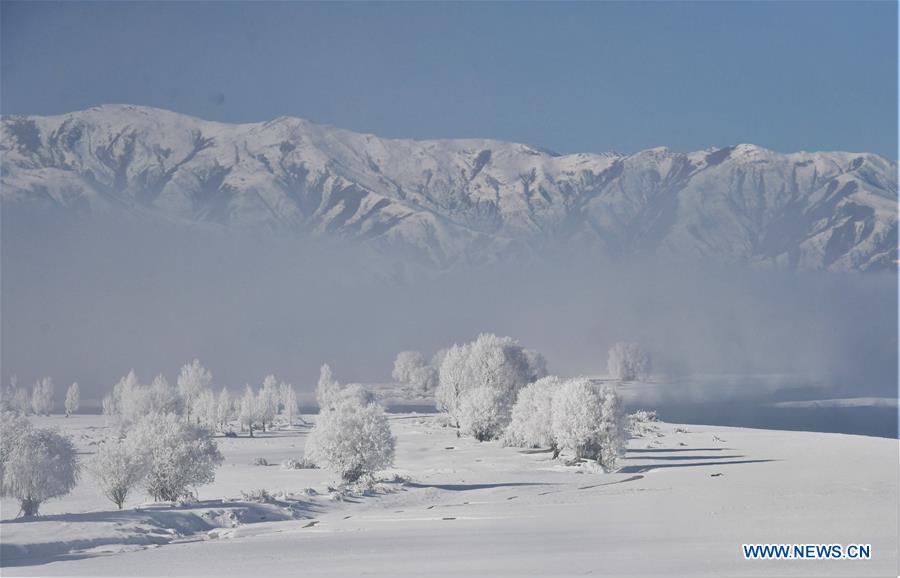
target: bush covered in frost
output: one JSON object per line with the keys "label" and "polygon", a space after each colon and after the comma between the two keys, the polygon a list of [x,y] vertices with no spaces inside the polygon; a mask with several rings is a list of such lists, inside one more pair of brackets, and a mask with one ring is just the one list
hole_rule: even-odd
{"label": "bush covered in frost", "polygon": [[557,376],[548,376],[526,386],[520,391],[516,402],[513,407],[511,421],[507,429],[504,441],[510,445],[522,447],[548,447],[554,450],[554,457],[556,457],[558,450],[552,428],[552,414],[553,398],[562,383]]}
{"label": "bush covered in frost", "polygon": [[552,411],[552,434],[559,448],[571,451],[577,459],[596,459],[605,470],[615,470],[617,459],[624,453],[625,434],[624,422],[622,415],[620,399],[614,388],[607,385],[598,385],[585,378],[576,378],[562,384],[553,398]]}
{"label": "bush covered in frost", "polygon": [[316,469],[317,467],[315,463],[304,456],[298,459],[293,458],[289,458],[283,461],[281,465],[283,469],[299,470],[300,469]]}
{"label": "bush covered in frost", "polygon": [[383,410],[364,389],[358,386],[341,387],[330,377],[330,370],[326,371],[323,365],[323,379],[320,383],[319,399],[320,411],[307,443],[307,454],[317,465],[336,471],[345,482],[354,482],[362,476],[390,466],[393,462],[395,441]]}

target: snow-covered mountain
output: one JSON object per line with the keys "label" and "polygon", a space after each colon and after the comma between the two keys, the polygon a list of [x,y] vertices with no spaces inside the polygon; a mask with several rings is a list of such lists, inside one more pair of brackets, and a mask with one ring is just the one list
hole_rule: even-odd
{"label": "snow-covered mountain", "polygon": [[556,154],[523,144],[477,139],[423,141],[384,139],[285,117],[258,124],[223,124],[147,107],[111,105],[57,116],[3,117],[0,138],[2,157],[2,197],[4,204],[47,205],[88,214],[124,212],[185,223],[262,228],[317,235],[333,234],[361,242],[389,254],[443,268],[533,254],[544,247],[594,248],[615,260],[643,254],[810,270],[859,271],[897,268],[897,163],[873,154],[838,152],[781,154],[748,144],[681,154],[660,147],[633,154]]}

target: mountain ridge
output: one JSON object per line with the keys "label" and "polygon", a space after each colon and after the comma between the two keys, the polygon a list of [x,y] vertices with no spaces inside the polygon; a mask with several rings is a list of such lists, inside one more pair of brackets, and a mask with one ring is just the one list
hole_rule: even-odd
{"label": "mountain ridge", "polygon": [[284,116],[261,123],[231,124],[204,120],[161,109],[128,105],[106,105],[56,116],[3,116],[0,137],[2,201],[8,205],[49,206],[90,214],[122,211],[175,222],[283,230],[314,236],[334,235],[370,246],[383,253],[439,269],[534,255],[550,243],[592,250],[617,260],[643,254],[802,270],[855,271],[897,270],[897,163],[871,153],[831,152],[778,153],[749,143],[683,153],[660,147],[632,153],[554,153],[531,145],[487,139],[387,139]]}

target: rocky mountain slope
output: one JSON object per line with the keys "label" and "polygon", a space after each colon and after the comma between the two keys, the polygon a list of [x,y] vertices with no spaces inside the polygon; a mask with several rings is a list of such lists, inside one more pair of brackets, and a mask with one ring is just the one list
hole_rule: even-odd
{"label": "rocky mountain slope", "polygon": [[124,213],[196,225],[260,228],[310,235],[335,235],[369,245],[378,251],[441,269],[534,254],[549,246],[595,250],[615,260],[643,254],[805,270],[858,271],[896,269],[897,247],[897,163],[872,154],[836,152],[782,154],[747,144],[682,154],[661,147],[632,154],[556,154],[527,145],[479,139],[421,141],[384,139],[285,117],[257,124],[222,124],[143,106],[109,105],[57,116],[3,117],[0,135],[2,158],[2,197],[4,205],[47,206],[85,214]]}

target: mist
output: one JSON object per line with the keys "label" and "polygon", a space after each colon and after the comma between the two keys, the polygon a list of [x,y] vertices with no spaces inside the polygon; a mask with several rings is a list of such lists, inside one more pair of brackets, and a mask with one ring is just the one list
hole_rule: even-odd
{"label": "mist", "polygon": [[789,398],[829,395],[896,397],[897,378],[897,281],[895,275],[843,275],[704,266],[646,257],[619,263],[561,249],[548,250],[543,258],[429,274],[372,252],[336,242],[232,229],[191,228],[130,219],[39,214],[3,207],[2,228],[2,379],[17,375],[20,385],[29,385],[40,376],[51,375],[59,390],[78,380],[86,405],[96,404],[131,367],[147,382],[160,372],[173,381],[181,364],[197,357],[214,373],[214,386],[234,389],[260,382],[268,372],[292,383],[309,398],[322,363],[330,363],[341,382],[388,382],[395,354],[408,348],[430,353],[487,331],[511,336],[546,355],[550,371],[564,376],[605,374],[607,349],[617,341],[639,341],[652,353],[659,386],[648,399],[706,401],[733,396]]}

